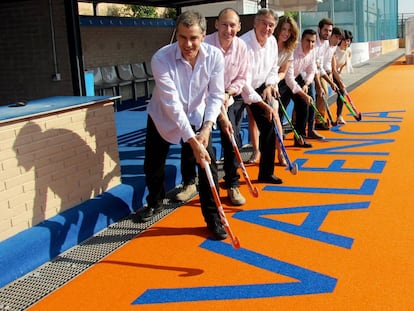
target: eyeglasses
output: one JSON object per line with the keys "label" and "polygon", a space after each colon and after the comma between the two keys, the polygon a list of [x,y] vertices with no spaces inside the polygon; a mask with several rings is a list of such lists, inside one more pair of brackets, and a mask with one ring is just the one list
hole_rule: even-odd
{"label": "eyeglasses", "polygon": [[257,20],[261,22],[263,26],[268,27],[272,29],[273,29],[277,26],[276,25],[275,23],[268,22],[262,19],[259,19]]}

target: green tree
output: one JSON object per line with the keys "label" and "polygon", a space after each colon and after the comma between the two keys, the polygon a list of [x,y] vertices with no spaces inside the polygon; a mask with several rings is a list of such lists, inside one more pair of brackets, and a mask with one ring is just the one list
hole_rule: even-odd
{"label": "green tree", "polygon": [[108,6],[107,11],[107,16],[111,16],[118,17],[122,16],[123,12],[123,9],[120,8],[113,5],[112,6]]}
{"label": "green tree", "polygon": [[173,8],[168,8],[164,11],[163,16],[164,18],[175,19],[177,18],[177,10]]}
{"label": "green tree", "polygon": [[292,17],[293,17],[293,20],[294,18],[297,23],[298,21],[298,17],[299,13],[296,11],[285,11],[284,14],[285,15],[287,16],[288,15]]}
{"label": "green tree", "polygon": [[155,7],[150,6],[132,5],[126,5],[125,8],[125,15],[132,17],[140,17],[155,18],[159,17]]}

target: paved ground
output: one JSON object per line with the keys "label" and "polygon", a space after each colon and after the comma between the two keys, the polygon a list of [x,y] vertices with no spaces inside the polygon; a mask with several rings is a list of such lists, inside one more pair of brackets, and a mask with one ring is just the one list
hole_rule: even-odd
{"label": "paved ground", "polygon": [[396,50],[378,57],[369,60],[360,64],[354,66],[354,73],[348,73],[344,72],[342,76],[348,91],[351,91],[366,81],[371,77],[388,65],[405,54],[405,49],[400,48]]}

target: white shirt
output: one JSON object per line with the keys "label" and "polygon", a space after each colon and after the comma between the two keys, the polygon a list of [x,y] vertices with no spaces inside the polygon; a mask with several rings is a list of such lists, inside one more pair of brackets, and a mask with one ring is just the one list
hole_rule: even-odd
{"label": "white shirt", "polygon": [[313,81],[316,70],[316,56],[314,48],[307,54],[305,55],[303,51],[301,43],[295,48],[293,55],[293,60],[290,65],[287,72],[285,77],[286,83],[292,91],[295,94],[302,89],[295,79],[302,73],[306,73],[306,80]]}
{"label": "white shirt", "polygon": [[315,46],[315,48],[317,68],[318,71],[321,75],[322,76],[327,74],[325,70],[324,64],[325,56],[326,53],[329,48],[329,40],[327,40],[321,41],[318,35]]}
{"label": "white shirt", "polygon": [[221,106],[224,100],[224,59],[221,51],[214,47],[202,42],[200,48],[194,68],[182,57],[181,51],[176,42],[162,48],[155,53],[151,61],[151,66],[156,84],[147,110],[161,136],[167,141],[177,145],[181,139],[185,142],[195,135],[191,125],[198,129],[202,126],[202,121],[210,121],[215,123],[220,112]]}
{"label": "white shirt", "polygon": [[340,48],[342,47],[338,46],[335,53],[335,57],[337,62],[337,67],[339,68],[347,63],[349,56],[350,52],[350,48],[348,48],[348,47],[344,50]]}
{"label": "white shirt", "polygon": [[280,51],[279,50],[278,61],[278,66],[280,67],[286,63],[286,62],[294,60],[293,59],[293,51],[291,51],[285,48],[284,50]]}
{"label": "white shirt", "polygon": [[326,72],[332,72],[332,59],[337,49],[337,45],[331,46],[330,44],[327,50],[326,50],[324,59],[323,63],[324,69]]}
{"label": "white shirt", "polygon": [[246,44],[248,52],[249,62],[249,67],[247,75],[247,80],[242,92],[242,96],[245,103],[249,104],[262,101],[261,95],[254,91],[263,84],[270,85],[268,84],[274,85],[279,82],[278,72],[279,68],[278,63],[278,48],[276,40],[273,35],[267,38],[265,45],[262,47],[258,42],[253,28],[252,29],[240,37]]}

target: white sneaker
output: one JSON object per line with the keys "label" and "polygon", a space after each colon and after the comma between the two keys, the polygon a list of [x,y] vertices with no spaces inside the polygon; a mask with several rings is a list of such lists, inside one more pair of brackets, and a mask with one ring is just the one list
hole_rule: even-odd
{"label": "white sneaker", "polygon": [[227,190],[228,197],[232,203],[233,205],[237,206],[244,205],[246,202],[245,198],[242,195],[237,187],[232,187]]}
{"label": "white sneaker", "polygon": [[279,153],[278,156],[279,165],[281,166],[285,166],[284,167],[288,166],[287,162],[283,154],[284,153]]}
{"label": "white sneaker", "polygon": [[254,150],[251,155],[249,159],[245,162],[248,164],[254,164],[259,161],[260,155],[260,151],[258,150]]}
{"label": "white sneaker", "polygon": [[181,202],[185,202],[189,200],[194,196],[197,194],[197,188],[195,184],[190,184],[188,185],[184,185],[181,192],[179,192],[176,196],[176,200]]}
{"label": "white sneaker", "polygon": [[344,117],[340,116],[337,118],[337,124],[346,124],[346,121],[342,118]]}

